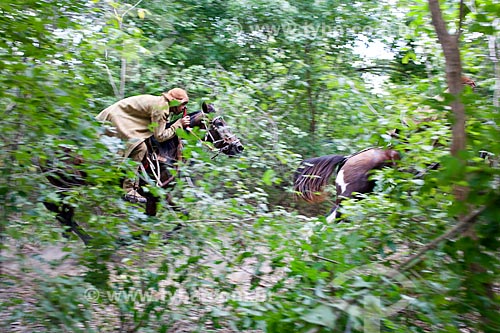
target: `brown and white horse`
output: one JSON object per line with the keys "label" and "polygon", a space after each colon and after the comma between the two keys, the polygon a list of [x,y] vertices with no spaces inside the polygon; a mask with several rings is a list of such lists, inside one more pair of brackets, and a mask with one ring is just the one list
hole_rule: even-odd
{"label": "brown and white horse", "polygon": [[294,181],[294,189],[297,196],[311,203],[323,201],[325,197],[324,188],[332,174],[337,169],[337,175],[335,181],[337,197],[336,202],[327,217],[328,222],[336,221],[334,220],[339,217],[338,209],[343,198],[351,198],[356,193],[368,193],[373,191],[375,185],[375,181],[369,179],[370,170],[378,169],[388,166],[395,166],[395,161],[400,159],[400,154],[394,150],[386,150],[378,148],[369,148],[349,156],[335,155],[329,155],[308,159],[303,161],[297,170]]}

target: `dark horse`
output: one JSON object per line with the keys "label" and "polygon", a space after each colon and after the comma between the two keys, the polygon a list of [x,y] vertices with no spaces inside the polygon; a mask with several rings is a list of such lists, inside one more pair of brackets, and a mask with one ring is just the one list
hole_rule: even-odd
{"label": "dark horse", "polygon": [[[149,192],[142,191],[142,187],[148,183],[155,182],[157,186],[166,189],[172,188],[175,184],[175,177],[171,171],[177,167],[177,162],[181,157],[182,143],[176,135],[173,139],[160,143],[151,138],[146,141],[148,148],[148,153],[142,162],[139,192],[147,199],[146,212],[147,216],[155,216],[157,212],[157,204],[160,199]],[[211,149],[229,156],[233,156],[242,152],[244,148],[240,141],[231,131],[222,117],[216,117],[210,121],[205,114],[215,113],[213,106],[203,103],[202,110],[188,114],[191,120],[190,128],[198,127],[206,131],[206,135],[200,140],[212,143]],[[51,211],[56,213],[57,220],[66,227],[68,232],[74,232],[86,245],[93,239],[74,220],[74,208],[67,203],[58,203],[44,202],[45,206]],[[47,178],[51,184],[63,189],[86,184],[84,171],[74,170],[70,176],[63,174],[49,174]],[[170,192],[167,196],[167,203],[175,210],[180,210],[173,202]],[[70,158],[67,163],[77,165],[83,162],[80,157]],[[67,155],[72,155],[68,150]],[[177,225],[175,230],[181,227]]]}
{"label": "dark horse", "polygon": [[394,166],[396,160],[400,159],[399,152],[392,150],[385,150],[377,148],[369,148],[349,156],[335,155],[329,155],[308,159],[303,161],[295,173],[294,188],[297,196],[308,202],[319,202],[323,200],[325,196],[323,192],[324,188],[332,174],[337,168],[337,175],[335,181],[337,197],[336,202],[327,217],[328,222],[334,221],[339,215],[337,211],[343,198],[349,198],[353,197],[353,193],[368,193],[373,191],[375,185],[374,181],[369,179],[369,174],[371,170],[378,169],[388,166]]}

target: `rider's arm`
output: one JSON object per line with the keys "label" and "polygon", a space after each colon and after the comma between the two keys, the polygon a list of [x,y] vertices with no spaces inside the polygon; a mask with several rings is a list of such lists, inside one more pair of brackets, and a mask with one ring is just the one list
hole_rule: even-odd
{"label": "rider's arm", "polygon": [[162,142],[170,139],[176,135],[176,130],[183,127],[180,119],[173,123],[173,124],[166,128],[169,114],[168,106],[160,108],[156,109],[158,110],[153,110],[151,118],[152,123],[158,125],[155,125],[153,132],[155,138],[158,142]]}

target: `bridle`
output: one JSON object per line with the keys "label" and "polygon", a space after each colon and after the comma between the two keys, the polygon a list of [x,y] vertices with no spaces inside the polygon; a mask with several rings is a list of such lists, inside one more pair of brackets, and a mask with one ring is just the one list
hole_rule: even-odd
{"label": "bridle", "polygon": [[[240,141],[236,135],[231,132],[226,124],[222,116],[217,116],[210,121],[205,112],[201,109],[201,123],[204,125],[199,128],[204,128],[206,131],[204,139],[200,138],[191,128],[186,128],[201,144],[207,147],[210,151],[215,153],[210,159],[214,159],[221,153],[225,153],[235,145],[239,145]],[[146,161],[153,179],[149,177],[143,177],[144,180],[151,179],[158,186],[163,188],[171,182],[175,177],[175,175],[171,175],[167,180],[161,181],[161,175],[162,169],[160,160],[162,159],[155,150],[148,147],[152,154],[146,154]],[[141,163],[140,168],[143,175],[148,175],[148,173],[145,166]],[[217,148],[218,145],[223,145],[219,148]],[[215,125],[219,123],[221,125]]]}
{"label": "bridle", "polygon": [[[223,129],[228,128],[224,121],[222,116],[217,116],[210,122],[210,126],[208,127],[206,132],[204,141],[208,141],[212,143],[215,147],[220,144],[222,144],[222,147],[218,149],[217,153],[212,159],[219,155],[222,152],[224,152],[231,148],[231,146],[238,144],[240,141],[235,134],[229,131],[230,135],[225,135],[220,131]],[[214,125],[218,122],[220,122],[223,124],[220,126]],[[213,132],[217,132],[218,139],[215,137]],[[212,148],[212,151],[216,151],[218,148]]]}

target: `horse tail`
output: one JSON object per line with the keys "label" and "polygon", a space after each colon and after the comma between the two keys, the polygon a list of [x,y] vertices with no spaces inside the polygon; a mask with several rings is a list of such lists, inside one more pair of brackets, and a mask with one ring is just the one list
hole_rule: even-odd
{"label": "horse tail", "polygon": [[295,195],[308,202],[320,202],[324,200],[325,196],[323,192],[324,187],[333,173],[336,166],[345,161],[347,157],[340,155],[328,155],[304,160],[296,171],[294,179],[294,187]]}

